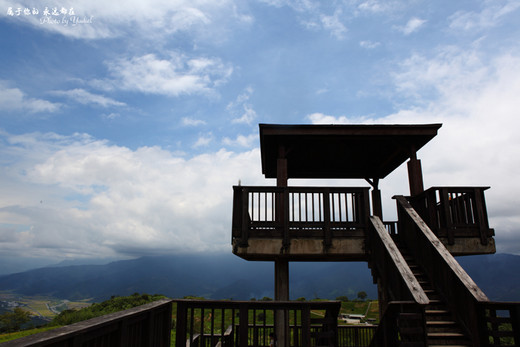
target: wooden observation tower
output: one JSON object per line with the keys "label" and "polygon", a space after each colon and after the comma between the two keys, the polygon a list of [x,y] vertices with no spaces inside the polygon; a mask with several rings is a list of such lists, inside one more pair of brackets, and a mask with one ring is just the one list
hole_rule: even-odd
{"label": "wooden observation tower", "polygon": [[[436,136],[441,124],[415,125],[274,125],[260,124],[262,169],[266,178],[276,178],[277,186],[234,186],[232,237],[233,253],[247,260],[273,261],[275,265],[275,301],[252,301],[178,299],[166,300],[15,340],[5,346],[170,346],[172,310],[175,302],[175,347],[195,346],[270,347],[272,334],[276,334],[278,347],[477,346],[520,346],[520,303],[490,301],[452,256],[495,253],[494,230],[489,228],[484,193],[488,187],[459,187],[447,186],[424,189],[421,165],[416,152]],[[339,301],[289,301],[289,261],[366,261],[378,286],[380,320],[378,325],[362,326],[338,325]],[[384,221],[379,182],[406,161],[408,168],[409,194],[393,196],[397,206],[397,221]],[[289,179],[362,179],[369,183],[367,187],[313,186],[288,186]],[[274,317],[274,324],[267,322],[266,316]],[[322,312],[319,319],[311,313]]]}
{"label": "wooden observation tower", "polygon": [[[495,253],[494,230],[489,228],[484,193],[488,187],[434,187],[424,190],[421,164],[416,152],[435,137],[442,124],[410,125],[282,125],[260,124],[260,135],[262,170],[266,178],[276,178],[277,186],[234,186],[232,237],[233,254],[248,260],[274,261],[275,267],[275,300],[289,300],[289,261],[366,261],[378,286],[381,317],[381,324],[411,326],[409,333],[395,326],[391,331],[410,341],[426,341],[427,345],[441,344],[478,345],[475,337],[479,328],[476,319],[480,303],[489,301],[452,256]],[[398,221],[384,221],[379,182],[406,161],[408,168],[409,195],[394,196],[398,212]],[[362,179],[369,183],[367,187],[288,186],[289,179]],[[283,322],[275,324],[280,346],[285,346]]]}

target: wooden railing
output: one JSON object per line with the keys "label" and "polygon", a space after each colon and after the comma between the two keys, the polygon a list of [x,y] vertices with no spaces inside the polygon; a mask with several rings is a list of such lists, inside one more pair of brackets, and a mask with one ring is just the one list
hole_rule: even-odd
{"label": "wooden railing", "polygon": [[487,302],[478,304],[478,313],[480,325],[480,340],[482,346],[520,346],[520,303],[516,302]]}
{"label": "wooden railing", "polygon": [[383,315],[380,320],[380,324],[371,342],[370,346],[377,347],[391,347],[403,345],[408,346],[426,346],[426,334],[424,314],[424,306],[413,301],[393,301],[388,304]]}
{"label": "wooden railing", "polygon": [[285,346],[313,346],[320,345],[322,339],[327,339],[326,344],[338,346],[337,318],[341,303],[337,301],[324,302],[274,301],[221,301],[199,300],[173,300],[177,303],[176,336],[176,347],[218,345],[225,346],[269,346],[271,333],[273,333],[273,321],[276,311],[283,311],[284,319],[288,323]]}
{"label": "wooden railing", "polygon": [[378,327],[377,325],[338,325],[338,347],[369,347],[372,340]]}
{"label": "wooden railing", "polygon": [[247,246],[248,237],[256,237],[283,238],[285,244],[289,243],[290,238],[323,238],[325,245],[330,245],[332,237],[341,237],[364,236],[370,212],[368,188],[352,187],[348,188],[336,187],[268,187],[234,186],[232,237],[239,240],[240,246]]}
{"label": "wooden railing", "polygon": [[409,198],[410,202],[414,208],[434,233],[439,237],[444,237],[448,239],[448,244],[453,245],[456,237],[478,237],[483,245],[488,244],[488,238],[494,236],[494,231],[489,226],[484,193],[489,187],[432,187],[419,195]]}
{"label": "wooden railing", "polygon": [[[388,298],[383,298],[384,301],[407,300],[414,302],[421,305],[425,305],[429,303],[429,299],[409,267],[381,220],[376,216],[370,217],[371,225],[368,244],[371,255],[371,267],[374,278],[382,281],[385,285],[386,291],[392,296]],[[386,303],[380,302],[380,306]],[[386,308],[383,305],[383,312]]]}
{"label": "wooden railing", "polygon": [[[337,329],[338,333],[337,343],[337,347],[369,347],[372,340],[378,327],[377,325],[338,325]],[[195,334],[191,342],[190,347],[214,347],[231,346],[234,335],[233,325],[227,328],[223,337],[209,333],[203,334]],[[248,341],[250,346],[270,346],[270,341],[269,337],[272,332],[274,335],[274,325],[270,324],[266,325],[257,325],[249,324],[248,328],[250,337]],[[311,325],[310,331],[311,341],[311,346],[317,345],[315,336],[323,330],[321,326]],[[289,328],[292,336],[303,336],[302,326],[298,326],[290,325]],[[298,340],[301,344],[304,345],[302,341]],[[190,345],[188,340],[186,346]]]}
{"label": "wooden railing", "polygon": [[480,304],[490,302],[486,296],[474,282],[435,235],[403,196],[394,196],[397,202],[399,222],[399,238],[413,255],[418,264],[422,267],[429,276],[432,283],[446,301],[452,312],[456,314],[458,320],[471,338],[474,346],[479,346],[479,335],[478,308]]}
{"label": "wooden railing", "polygon": [[171,332],[172,300],[164,299],[130,309],[106,315],[26,337],[3,343],[2,347],[26,346],[39,347],[53,347],[72,346],[85,347],[89,346],[104,347],[169,347]]}

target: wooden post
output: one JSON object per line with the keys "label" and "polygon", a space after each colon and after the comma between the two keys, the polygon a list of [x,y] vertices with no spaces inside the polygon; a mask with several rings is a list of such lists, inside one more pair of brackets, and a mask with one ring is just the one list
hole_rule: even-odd
{"label": "wooden post", "polygon": [[378,178],[374,178],[373,180],[366,179],[366,180],[372,187],[372,193],[371,191],[372,199],[372,211],[374,216],[378,216],[382,221],[383,219],[381,192],[378,187],[379,180]]}
{"label": "wooden post", "polygon": [[[289,301],[289,264],[287,259],[277,259],[275,262],[275,301]],[[282,223],[283,241],[283,252],[289,246],[288,223],[288,196],[285,192],[278,194],[277,208],[278,210],[278,222]],[[286,334],[288,331],[288,320],[283,310],[275,310],[275,332],[278,347],[284,347],[288,346],[287,342],[290,334]],[[286,155],[286,148],[281,144],[278,149],[277,170],[277,187],[288,187],[288,167]]]}
{"label": "wooden post", "polygon": [[284,146],[282,145],[281,144],[278,150],[277,169],[277,186],[280,187],[287,187],[288,183],[288,168],[287,164],[286,151]]}
{"label": "wooden post", "polygon": [[379,276],[377,279],[377,283],[379,310],[379,316],[381,320],[383,316],[387,307],[388,302],[387,300],[386,289],[383,282]]}
{"label": "wooden post", "polygon": [[[277,259],[275,262],[275,301],[289,301],[289,262],[285,259]],[[282,347],[289,346],[286,344],[286,340],[290,335],[286,333],[288,325],[288,321],[286,315],[284,314],[284,310],[275,310],[275,333],[277,340],[277,346]]]}
{"label": "wooden post", "polygon": [[187,317],[187,307],[185,302],[177,302],[177,308],[176,331],[176,347],[186,347]]}
{"label": "wooden post", "polygon": [[276,259],[275,262],[275,300],[280,301],[285,301],[289,300],[289,264],[288,260],[284,259]]}
{"label": "wooden post", "polygon": [[476,210],[476,220],[479,230],[479,234],[482,245],[488,245],[488,237],[487,233],[489,228],[486,222],[487,217],[487,213],[485,211],[484,193],[482,189],[475,188],[473,192]]}
{"label": "wooden post", "polygon": [[239,336],[238,343],[239,341],[239,346],[247,346],[248,344],[248,308],[246,303],[241,303],[239,306]]}
{"label": "wooden post", "polygon": [[410,159],[407,165],[408,165],[409,184],[410,188],[410,195],[413,196],[423,193],[424,189],[421,164],[420,160],[418,160],[416,156],[416,152],[414,148],[412,148],[411,153]]}

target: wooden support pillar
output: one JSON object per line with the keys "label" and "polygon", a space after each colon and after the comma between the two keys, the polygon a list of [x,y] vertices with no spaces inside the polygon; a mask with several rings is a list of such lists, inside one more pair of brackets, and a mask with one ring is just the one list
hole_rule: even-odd
{"label": "wooden support pillar", "polygon": [[382,203],[381,192],[378,187],[379,179],[377,178],[372,179],[374,180],[366,179],[366,180],[372,187],[371,198],[372,196],[372,212],[374,216],[377,216],[383,221]]}
{"label": "wooden support pillar", "polygon": [[[289,262],[285,259],[277,259],[275,262],[275,301],[289,301]],[[288,316],[284,310],[277,310],[275,313],[275,333],[277,340],[277,347],[284,347],[289,346],[289,327]]]}
{"label": "wooden support pillar", "polygon": [[278,152],[277,167],[277,186],[280,187],[287,187],[288,183],[288,171],[287,164],[286,151],[284,146],[280,145]]}
{"label": "wooden support pillar", "polygon": [[[275,301],[289,301],[289,262],[285,259],[277,259],[275,262]],[[277,310],[275,313],[275,333],[277,340],[277,347],[284,347],[289,346],[289,322],[284,310]],[[285,146],[280,145],[278,149],[277,170],[277,187],[288,187],[288,167]],[[284,236],[283,249],[287,248],[289,243],[287,224],[288,220],[286,213],[285,204],[287,203],[285,195],[278,194],[277,207],[278,205],[278,220],[283,222]]]}
{"label": "wooden support pillar", "polygon": [[422,173],[421,162],[417,158],[415,149],[412,149],[410,159],[407,164],[408,166],[408,171],[410,191],[410,196],[414,196],[424,192],[423,178]]}
{"label": "wooden support pillar", "polygon": [[379,278],[377,279],[377,283],[379,310],[379,314],[380,320],[381,320],[385,311],[387,307],[388,302],[386,293],[386,289],[383,284],[381,279]]}
{"label": "wooden support pillar", "polygon": [[284,259],[276,259],[275,262],[275,300],[280,301],[285,301],[289,300],[289,264],[288,260]]}

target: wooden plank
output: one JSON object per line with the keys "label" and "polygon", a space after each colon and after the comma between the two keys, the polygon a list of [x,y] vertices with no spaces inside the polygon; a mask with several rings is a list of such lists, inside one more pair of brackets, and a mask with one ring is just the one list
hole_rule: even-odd
{"label": "wooden plank", "polygon": [[426,305],[429,304],[429,299],[409,267],[401,253],[386,230],[379,217],[371,216],[370,220],[377,234],[381,240],[391,261],[393,262],[410,293],[415,302]]}
{"label": "wooden plank", "polygon": [[163,299],[154,302],[130,309],[94,318],[59,328],[3,343],[2,346],[58,346],[65,343],[73,346],[75,341],[81,344],[80,340],[89,340],[94,337],[108,336],[114,333],[118,334],[122,322],[136,316],[144,314],[149,311],[153,311],[172,304],[172,300],[168,299]]}
{"label": "wooden plank", "polygon": [[438,255],[445,261],[447,266],[453,271],[472,295],[477,301],[490,301],[487,297],[460,265],[446,248],[442,244],[411,206],[403,196],[395,196],[395,198],[400,204],[409,217],[413,220],[414,223],[421,231],[435,250]]}

